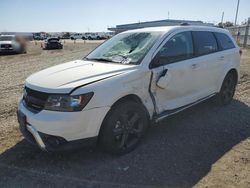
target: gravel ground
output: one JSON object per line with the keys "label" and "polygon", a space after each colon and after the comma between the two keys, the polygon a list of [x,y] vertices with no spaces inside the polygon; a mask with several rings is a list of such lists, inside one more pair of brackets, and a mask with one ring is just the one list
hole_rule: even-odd
{"label": "gravel ground", "polygon": [[85,43],[81,41],[74,44],[67,41],[63,50],[45,51],[40,50],[40,44],[30,43],[27,54],[0,56],[0,71],[1,75],[0,84],[0,187],[118,187],[236,187],[250,187],[250,65],[250,50],[244,50],[241,67],[242,75],[238,85],[235,100],[229,105],[225,107],[218,107],[211,100],[198,105],[163,121],[156,126],[150,127],[144,139],[136,150],[126,155],[118,157],[109,155],[101,152],[97,149],[88,150],[84,149],[78,151],[58,153],[46,153],[30,146],[23,138],[19,132],[15,114],[18,99],[21,95],[25,78],[32,73],[50,66],[80,58],[99,44],[94,42]]}

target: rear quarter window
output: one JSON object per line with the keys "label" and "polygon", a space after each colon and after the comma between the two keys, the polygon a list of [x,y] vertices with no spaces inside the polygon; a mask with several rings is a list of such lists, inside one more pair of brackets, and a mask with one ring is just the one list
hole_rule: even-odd
{"label": "rear quarter window", "polygon": [[218,48],[216,38],[215,38],[213,33],[212,32],[204,31],[193,31],[193,36],[195,51],[195,55],[200,56],[200,55],[204,55],[212,53],[218,51]]}
{"label": "rear quarter window", "polygon": [[235,46],[233,42],[229,36],[223,33],[215,33],[215,35],[217,39],[219,45],[222,50],[225,50],[235,48]]}

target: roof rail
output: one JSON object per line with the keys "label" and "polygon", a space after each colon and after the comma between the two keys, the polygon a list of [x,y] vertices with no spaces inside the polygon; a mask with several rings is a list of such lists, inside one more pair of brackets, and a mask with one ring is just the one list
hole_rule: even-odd
{"label": "roof rail", "polygon": [[179,25],[183,26],[189,26],[190,24],[186,22],[184,22]]}

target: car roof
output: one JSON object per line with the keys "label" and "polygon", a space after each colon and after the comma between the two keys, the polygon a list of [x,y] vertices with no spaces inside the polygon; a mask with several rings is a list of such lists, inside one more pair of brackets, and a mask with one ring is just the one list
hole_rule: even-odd
{"label": "car roof", "polygon": [[220,28],[213,26],[205,26],[187,25],[179,25],[177,26],[167,26],[153,27],[149,27],[137,29],[126,31],[124,32],[161,32],[166,33],[172,31],[170,32],[181,30],[186,30],[203,31],[219,32],[224,33],[229,33],[229,31],[225,29]]}

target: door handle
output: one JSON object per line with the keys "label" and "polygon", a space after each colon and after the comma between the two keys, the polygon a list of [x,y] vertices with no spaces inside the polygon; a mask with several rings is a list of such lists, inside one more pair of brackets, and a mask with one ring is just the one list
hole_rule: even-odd
{"label": "door handle", "polygon": [[224,60],[224,56],[220,56],[219,59],[220,60]]}
{"label": "door handle", "polygon": [[195,69],[199,67],[199,65],[197,64],[192,64],[191,67],[193,69]]}

